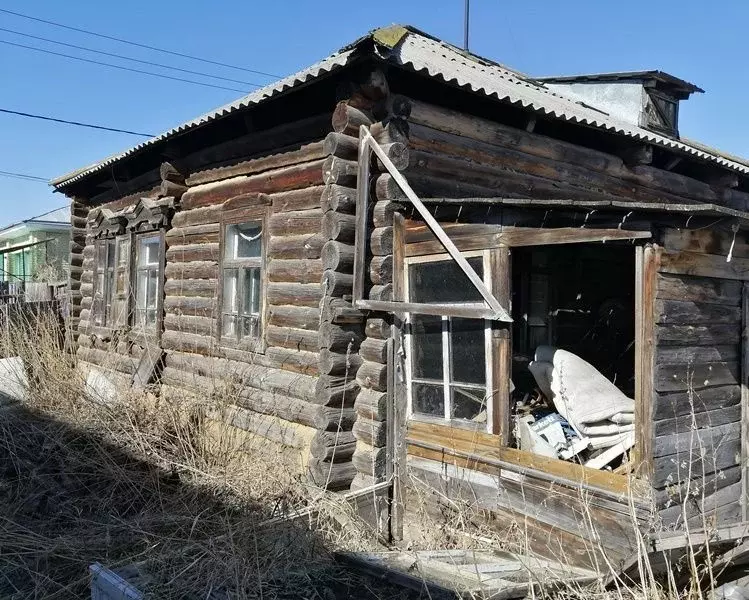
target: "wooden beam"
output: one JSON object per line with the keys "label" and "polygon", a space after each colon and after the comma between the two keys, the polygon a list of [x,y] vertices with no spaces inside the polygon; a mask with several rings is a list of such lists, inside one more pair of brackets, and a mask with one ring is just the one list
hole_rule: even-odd
{"label": "wooden beam", "polygon": [[677,252],[662,250],[660,256],[660,272],[667,273],[728,279],[743,281],[749,281],[749,259],[745,258],[732,257],[730,262],[727,262],[727,257],[689,252]]}
{"label": "wooden beam", "polygon": [[[510,382],[512,371],[512,358],[511,337],[509,328],[498,323],[493,323],[492,327],[491,344],[492,383],[493,387],[491,399],[491,417],[492,432],[499,436],[501,445],[510,445],[511,420],[510,401]],[[490,277],[492,294],[511,312],[511,259],[509,247],[501,247],[492,250],[490,256]]]}
{"label": "wooden beam", "polygon": [[353,272],[353,305],[357,307],[357,302],[364,299],[364,283],[366,275],[366,250],[367,246],[370,163],[371,158],[369,146],[365,143],[366,129],[363,125],[359,131],[358,166],[356,192],[357,196],[355,222],[355,245]]}
{"label": "wooden beam", "polygon": [[731,171],[721,171],[707,178],[708,183],[713,187],[718,188],[723,188],[734,189],[738,187],[740,182],[738,174]]}
{"label": "wooden beam", "polygon": [[409,313],[440,316],[450,316],[462,318],[470,318],[494,320],[504,320],[502,315],[497,313],[492,309],[481,303],[453,304],[428,304],[405,302],[370,300],[362,300],[357,303],[357,307],[364,310],[387,312],[395,314]]}
{"label": "wooden beam", "polygon": [[742,520],[746,522],[749,511],[749,467],[748,463],[749,459],[749,332],[749,283],[744,282],[742,288],[742,326],[741,349],[741,452],[741,477],[742,491],[740,500]]}
{"label": "wooden beam", "polygon": [[[602,229],[573,227],[551,228],[528,228],[497,225],[463,224],[446,224],[442,227],[458,249],[464,251],[497,248],[501,246],[513,247],[594,242],[606,242],[620,240],[649,239],[653,236],[650,231],[643,231],[616,229]],[[423,225],[413,225],[407,228],[406,237],[406,256],[415,256],[433,254],[444,252],[441,243],[432,236],[430,231]]]}

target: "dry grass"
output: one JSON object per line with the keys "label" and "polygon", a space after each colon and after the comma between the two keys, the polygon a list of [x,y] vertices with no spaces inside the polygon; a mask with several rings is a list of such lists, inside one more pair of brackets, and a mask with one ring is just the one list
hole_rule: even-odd
{"label": "dry grass", "polygon": [[[52,322],[44,318],[33,325],[4,332],[1,356],[21,356],[26,363],[30,390],[24,404],[3,407],[0,422],[0,598],[80,598],[88,594],[88,564],[98,561],[112,568],[136,564],[144,578],[139,584],[150,596],[161,598],[345,598],[355,590],[358,598],[402,597],[402,591],[353,575],[334,565],[331,550],[375,548],[376,544],[364,526],[343,529],[336,518],[350,509],[336,496],[311,487],[298,475],[298,464],[284,463],[283,456],[273,452],[237,452],[233,442],[205,434],[204,405],[186,398],[168,400],[144,394],[131,394],[118,403],[106,403],[85,393],[83,378],[73,359],[62,351]],[[292,516],[311,504],[317,508],[313,516],[298,519],[278,518]]]}

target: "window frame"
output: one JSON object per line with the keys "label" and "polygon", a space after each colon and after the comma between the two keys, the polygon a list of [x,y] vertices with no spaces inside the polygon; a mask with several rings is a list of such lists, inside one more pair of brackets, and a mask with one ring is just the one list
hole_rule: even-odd
{"label": "window frame", "polygon": [[[162,228],[150,230],[134,232],[131,237],[130,247],[129,278],[129,301],[128,323],[131,339],[147,343],[158,343],[163,329],[164,309],[164,292],[166,257],[165,230]],[[156,294],[156,320],[154,325],[141,328],[137,322],[138,282],[137,278],[139,270],[138,263],[138,256],[140,241],[147,238],[158,238],[158,261],[155,268],[157,285]],[[154,270],[154,267],[149,267],[149,271]]]}
{"label": "window frame", "polygon": [[[111,311],[113,297],[114,279],[116,270],[117,250],[116,236],[108,236],[94,240],[94,264],[92,288],[92,300],[90,321],[93,326],[105,329],[114,329],[110,319],[112,318]],[[102,297],[97,309],[97,295],[100,291],[100,275],[102,279]],[[103,263],[100,259],[100,246],[104,246],[105,251]],[[109,265],[110,251],[113,255],[111,269]]]}
{"label": "window frame", "polygon": [[[411,326],[413,317],[424,315],[406,312],[404,322],[406,326],[405,343],[407,360],[405,361],[406,381],[406,419],[486,432],[490,434],[498,434],[495,416],[497,400],[495,389],[496,370],[493,365],[495,352],[492,342],[492,320],[484,318],[475,318],[484,321],[485,382],[486,422],[483,428],[481,423],[452,417],[452,389],[456,384],[452,379],[452,348],[449,325],[454,316],[440,315],[442,325],[441,342],[443,366],[442,372],[444,405],[444,414],[442,418],[413,412],[413,383],[425,383],[413,377],[413,357],[414,341]],[[410,302],[410,284],[409,269],[411,265],[428,263],[454,261],[448,252],[410,257],[404,257],[402,281],[403,293],[406,302]],[[462,253],[467,260],[476,257],[482,258],[483,275],[482,280],[489,289],[493,288],[491,268],[491,253],[488,249]],[[474,384],[477,389],[480,384]],[[460,306],[461,302],[454,305]]]}
{"label": "window frame", "polygon": [[[267,274],[267,251],[269,206],[263,205],[225,211],[223,215],[220,226],[219,265],[219,274],[217,295],[216,332],[216,341],[222,347],[237,349],[262,354],[266,349],[267,308],[268,304],[266,298]],[[239,337],[239,333],[235,336],[224,335],[223,318],[225,314],[224,307],[224,300],[225,272],[230,269],[238,269],[238,280],[237,285],[240,290],[245,274],[245,270],[251,268],[258,268],[260,273],[259,294],[259,333],[257,337]],[[261,237],[261,252],[259,257],[226,260],[225,255],[227,240],[227,230],[229,226],[243,224],[251,222],[259,222],[262,228]]]}

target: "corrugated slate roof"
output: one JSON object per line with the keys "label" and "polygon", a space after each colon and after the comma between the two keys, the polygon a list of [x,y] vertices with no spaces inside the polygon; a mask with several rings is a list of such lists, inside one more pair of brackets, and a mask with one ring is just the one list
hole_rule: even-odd
{"label": "corrugated slate roof", "polygon": [[319,63],[213,111],[203,115],[100,162],[51,181],[55,187],[64,187],[149,146],[247,107],[264,102],[275,96],[309,82],[348,64],[357,50],[366,42],[374,41],[374,50],[382,60],[503,102],[508,102],[550,117],[599,129],[692,156],[749,176],[749,165],[716,151],[707,151],[705,146],[686,143],[622,121],[594,107],[552,91],[541,82],[429,36],[413,28],[400,26],[392,26],[376,30]]}

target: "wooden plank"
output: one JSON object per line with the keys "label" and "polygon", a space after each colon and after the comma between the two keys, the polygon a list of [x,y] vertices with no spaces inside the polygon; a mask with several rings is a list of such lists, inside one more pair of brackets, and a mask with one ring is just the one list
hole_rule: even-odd
{"label": "wooden plank", "polygon": [[366,274],[366,256],[368,225],[369,186],[371,157],[369,147],[364,142],[366,129],[363,125],[359,132],[359,147],[358,156],[357,191],[355,237],[355,247],[353,273],[353,302],[355,307],[359,301],[364,300],[364,285]]}
{"label": "wooden plank", "polygon": [[728,263],[725,257],[691,252],[679,252],[662,250],[661,257],[660,271],[666,273],[721,278],[742,281],[749,281],[749,259],[734,257]]}
{"label": "wooden plank", "polygon": [[504,468],[518,472],[529,471],[543,479],[553,481],[557,478],[600,491],[608,491],[617,494],[629,495],[630,489],[627,477],[603,471],[585,468],[577,464],[541,456],[499,445],[499,437],[479,431],[420,422],[412,420],[408,425],[407,440],[409,447],[409,454],[415,454],[415,449],[421,447],[427,450],[431,448],[465,459],[472,465],[466,468],[480,469],[481,464],[488,466],[495,474],[497,468]]}
{"label": "wooden plank", "polygon": [[656,322],[660,324],[683,324],[696,325],[714,323],[740,323],[741,319],[739,307],[716,304],[687,301],[657,299],[655,308]]}
{"label": "wooden plank", "polygon": [[728,345],[706,346],[668,347],[656,347],[656,361],[658,365],[669,364],[698,364],[716,362],[734,362],[739,363],[739,347],[735,344]]}
{"label": "wooden plank", "polygon": [[733,406],[723,407],[714,410],[698,412],[661,420],[655,422],[655,435],[660,436],[683,432],[691,430],[695,428],[707,428],[742,421],[742,407],[738,404]]}
{"label": "wooden plank", "polygon": [[740,504],[742,521],[746,521],[749,513],[749,500],[746,496],[749,492],[749,450],[749,346],[749,284],[744,283],[742,289],[742,307],[741,314],[742,318],[741,351],[741,381],[740,385],[741,391],[741,458],[740,462],[742,475],[741,480],[741,491]]}
{"label": "wooden plank", "polygon": [[739,307],[740,305],[742,283],[738,281],[722,279],[711,277],[698,277],[674,274],[665,274],[659,273],[657,279],[658,286],[657,297],[665,300],[688,301],[704,303],[712,303],[729,305]]}
{"label": "wooden plank", "polygon": [[737,234],[735,241],[732,233],[714,228],[700,229],[696,230],[668,228],[664,231],[663,242],[664,247],[669,250],[694,252],[721,256],[725,259],[732,247],[732,256],[744,258],[749,258],[749,245],[744,232]]}
{"label": "wooden plank", "polygon": [[466,318],[487,319],[493,320],[501,318],[494,310],[483,305],[474,303],[456,305],[444,304],[429,304],[373,300],[363,300],[356,303],[360,309],[399,314],[408,313],[442,316],[450,316]]}
{"label": "wooden plank", "polygon": [[654,389],[659,392],[698,390],[715,386],[738,385],[740,378],[740,367],[738,362],[715,362],[699,364],[659,364],[655,367],[654,382]]}
{"label": "wooden plank", "polygon": [[657,421],[665,419],[726,408],[740,404],[741,396],[741,389],[740,386],[721,386],[699,390],[691,390],[672,393],[655,393],[656,408],[655,417]]}
{"label": "wooden plank", "polygon": [[639,364],[635,393],[635,421],[638,431],[634,452],[636,462],[635,473],[648,479],[653,474],[653,445],[654,431],[653,420],[654,408],[653,365],[656,345],[654,333],[654,318],[656,287],[656,274],[659,269],[659,259],[661,250],[655,245],[647,245],[641,253],[642,260],[638,269],[639,285],[636,281],[636,290],[640,295],[636,309],[636,314],[640,313],[639,326],[636,332],[636,369]]}
{"label": "wooden plank", "polygon": [[657,325],[654,330],[658,346],[713,346],[729,344],[738,344],[741,331],[739,324],[710,324],[706,325]]}

